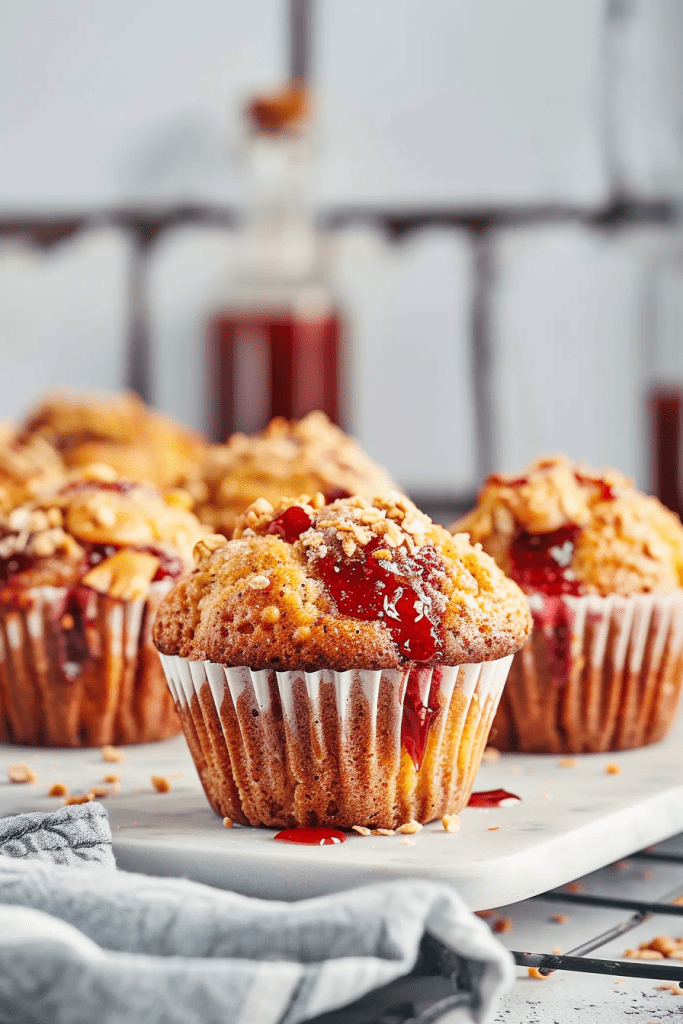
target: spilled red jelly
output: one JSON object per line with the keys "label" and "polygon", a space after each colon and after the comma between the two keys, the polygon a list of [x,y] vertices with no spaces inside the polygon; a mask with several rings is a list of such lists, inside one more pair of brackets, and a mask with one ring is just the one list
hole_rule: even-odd
{"label": "spilled red jelly", "polygon": [[497,789],[493,790],[476,792],[472,793],[467,805],[469,807],[492,808],[507,806],[511,806],[515,803],[519,803],[522,799],[514,794],[508,792],[503,789]]}
{"label": "spilled red jelly", "polygon": [[305,510],[298,506],[291,506],[285,510],[272,520],[266,531],[267,534],[279,536],[288,543],[292,544],[305,532],[312,526],[312,520]]}
{"label": "spilled red jelly", "polygon": [[300,827],[286,829],[279,832],[274,836],[274,840],[279,842],[313,846],[336,845],[346,842],[346,835],[337,829],[326,827]]}
{"label": "spilled red jelly", "polygon": [[579,584],[573,577],[571,567],[576,539],[580,530],[578,526],[571,524],[549,533],[522,533],[515,538],[510,549],[512,578],[526,591],[535,591],[550,594],[579,594]]}

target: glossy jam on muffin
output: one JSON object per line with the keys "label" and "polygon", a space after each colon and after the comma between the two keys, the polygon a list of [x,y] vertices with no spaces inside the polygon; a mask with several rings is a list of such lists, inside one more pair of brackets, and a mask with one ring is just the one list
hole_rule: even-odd
{"label": "glossy jam on muffin", "polygon": [[563,594],[623,594],[676,591],[683,581],[683,528],[679,519],[656,499],[638,492],[632,481],[614,469],[599,472],[561,456],[536,460],[521,476],[490,475],[479,493],[477,508],[450,528],[467,534],[493,556],[500,567],[528,593]]}
{"label": "glossy jam on muffin", "polygon": [[94,463],[105,463],[129,479],[149,481],[162,488],[175,486],[190,473],[197,457],[205,446],[204,440],[186,428],[150,408],[133,392],[113,395],[77,395],[58,393],[42,402],[29,416],[23,428],[23,437],[41,437],[57,450],[68,467],[81,467]]}
{"label": "glossy jam on muffin", "polygon": [[453,665],[499,659],[521,646],[531,625],[521,592],[480,548],[473,547],[463,535],[452,536],[416,509],[408,499],[395,492],[386,497],[340,499],[327,505],[322,494],[294,502],[286,498],[274,507],[262,498],[237,520],[234,538],[207,557],[164,601],[155,626],[155,640],[162,653],[260,669],[390,669],[409,662]]}
{"label": "glossy jam on muffin", "polygon": [[323,412],[312,412],[300,421],[290,421],[277,417],[260,433],[252,436],[236,433],[225,444],[213,446],[206,451],[196,473],[185,484],[197,499],[196,511],[199,519],[229,537],[239,515],[254,501],[261,497],[274,504],[287,495],[323,493],[328,501],[357,494],[369,497],[390,492],[395,486],[383,469],[368,458],[355,440],[331,423]]}

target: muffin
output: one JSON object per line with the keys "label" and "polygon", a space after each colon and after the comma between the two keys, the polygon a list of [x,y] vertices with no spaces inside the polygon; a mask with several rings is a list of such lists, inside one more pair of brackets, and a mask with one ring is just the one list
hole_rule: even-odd
{"label": "muffin", "polygon": [[481,549],[435,525],[404,496],[394,493],[384,497],[339,499],[327,505],[322,494],[272,504],[260,498],[238,520],[232,540],[213,535],[197,546],[195,571],[177,584],[160,605],[154,628],[154,637],[205,792],[215,812],[239,822],[274,827],[322,825],[348,828],[356,825],[391,828],[413,819],[424,822],[459,809],[467,802],[512,656],[527,637],[531,624],[523,594]]}
{"label": "muffin", "polygon": [[467,532],[526,593],[534,621],[533,635],[515,658],[491,735],[491,742],[501,749],[531,752],[572,753],[628,749],[656,742],[668,732],[677,709],[683,675],[683,525],[657,499],[638,492],[631,480],[612,468],[601,473],[560,456],[537,460],[521,476],[489,476],[479,495],[476,509],[450,529]]}
{"label": "muffin", "polygon": [[16,508],[0,520],[0,742],[73,747],[145,742],[175,735],[180,728],[151,639],[151,622],[157,606],[174,581],[192,566],[192,548],[206,531],[186,508],[169,506],[154,487],[117,478],[112,469],[102,465],[80,474],[30,502]]}
{"label": "muffin", "polygon": [[2,424],[0,428],[0,514],[6,514],[19,505],[31,499],[42,489],[49,487],[65,477],[65,468],[62,460],[57,452],[41,437],[20,438],[14,426]]}
{"label": "muffin", "polygon": [[42,438],[58,451],[68,467],[81,467],[94,463],[106,464],[128,479],[149,481],[161,488],[173,487],[187,476],[206,443],[202,438],[149,407],[133,392],[113,395],[76,395],[57,393],[43,401],[28,417],[23,430],[23,438]]}
{"label": "muffin", "polygon": [[357,442],[332,423],[323,412],[315,411],[298,421],[288,421],[282,417],[274,418],[261,433],[250,436],[238,433],[232,435],[226,444],[211,446],[206,452],[193,479],[184,484],[197,498],[196,515],[217,532],[230,537],[238,515],[259,498],[264,498],[272,504],[289,495],[323,493],[329,501],[356,494],[368,497],[389,493],[395,486],[385,471],[369,459]]}

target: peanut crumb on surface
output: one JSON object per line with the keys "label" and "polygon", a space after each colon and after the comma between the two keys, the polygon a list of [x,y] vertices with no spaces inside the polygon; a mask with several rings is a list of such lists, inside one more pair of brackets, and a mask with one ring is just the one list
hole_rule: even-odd
{"label": "peanut crumb on surface", "polygon": [[615,775],[620,774],[622,770],[620,766],[613,762],[609,762],[606,766],[604,770],[606,774]]}
{"label": "peanut crumb on surface", "polygon": [[558,765],[563,768],[572,768],[578,766],[578,759],[571,757],[566,757],[558,759]]}
{"label": "peanut crumb on surface", "polygon": [[227,816],[223,818],[223,822],[222,823],[224,828],[228,828],[228,829],[233,827],[233,820]]}
{"label": "peanut crumb on surface", "polygon": [[669,982],[656,986],[656,989],[660,991],[669,991],[673,995],[683,995],[683,989],[677,983],[673,982]]}
{"label": "peanut crumb on surface", "polygon": [[441,823],[445,831],[450,833],[454,833],[460,830],[462,823],[460,818],[455,814],[446,814],[441,819]]}
{"label": "peanut crumb on surface", "polygon": [[156,791],[160,793],[166,793],[170,791],[171,787],[171,783],[168,778],[164,776],[152,775],[151,778],[151,782]]}
{"label": "peanut crumb on surface", "polygon": [[573,893],[580,893],[584,891],[584,885],[579,882],[570,882],[566,887],[566,891]]}
{"label": "peanut crumb on surface", "polygon": [[547,980],[550,975],[545,975],[540,972],[537,968],[533,967],[529,967],[527,970],[528,976],[537,980]]}
{"label": "peanut crumb on surface", "polygon": [[628,949],[624,955],[629,958],[640,959],[661,959],[665,958],[683,961],[683,937],[674,938],[664,935],[659,935],[650,941],[642,943],[637,949]]}
{"label": "peanut crumb on surface", "polygon": [[68,786],[63,783],[54,783],[48,791],[48,797],[64,797],[68,795],[69,791]]}
{"label": "peanut crumb on surface", "polygon": [[664,954],[658,951],[645,948],[646,949],[629,949],[625,951],[624,956],[628,958],[648,960],[655,960],[664,959]]}
{"label": "peanut crumb on surface", "polygon": [[423,826],[419,822],[412,820],[399,826],[395,831],[399,833],[414,834],[422,830]]}
{"label": "peanut crumb on surface", "polygon": [[112,791],[109,787],[98,785],[96,785],[91,788],[91,791],[95,798],[98,799],[106,798]]}
{"label": "peanut crumb on surface", "polygon": [[484,910],[476,911],[475,915],[485,920],[493,916],[494,911],[490,909]]}
{"label": "peanut crumb on surface", "polygon": [[488,827],[487,831],[494,831],[499,830],[500,827],[498,826],[491,826],[493,827]]}
{"label": "peanut crumb on surface", "polygon": [[24,783],[34,783],[38,781],[38,776],[32,768],[27,763],[16,763],[7,768],[7,775],[9,780],[13,783],[19,784]]}
{"label": "peanut crumb on surface", "polygon": [[114,784],[120,782],[121,777],[120,774],[114,773],[107,773],[103,778],[104,783]]}
{"label": "peanut crumb on surface", "polygon": [[515,774],[519,774],[521,770],[519,766],[515,765],[511,765],[509,769],[511,773]]}
{"label": "peanut crumb on surface", "polygon": [[563,952],[561,948],[557,946],[554,946],[552,952],[557,955],[562,955],[562,951]]}
{"label": "peanut crumb on surface", "polygon": [[79,794],[67,796],[63,803],[66,805],[75,805],[82,804],[93,801],[95,798],[94,792],[89,792],[85,794]]}
{"label": "peanut crumb on surface", "polygon": [[499,760],[501,756],[501,752],[496,748],[491,746],[487,746],[484,751],[482,755],[482,761],[489,762],[495,762]]}
{"label": "peanut crumb on surface", "polygon": [[372,834],[370,829],[365,826],[357,825],[352,826],[352,830],[357,832],[360,836],[368,836]]}
{"label": "peanut crumb on surface", "polygon": [[673,905],[683,905],[683,894],[672,901]]}
{"label": "peanut crumb on surface", "polygon": [[378,828],[376,829],[372,829],[372,835],[382,835],[387,836],[395,834],[395,830],[382,828]]}
{"label": "peanut crumb on surface", "polygon": [[566,914],[560,913],[552,915],[551,920],[559,924],[563,924],[567,922],[569,918]]}
{"label": "peanut crumb on surface", "polygon": [[101,748],[102,758],[105,762],[115,763],[125,761],[125,754],[113,746],[109,745],[106,745]]}
{"label": "peanut crumb on surface", "polygon": [[495,933],[506,933],[512,930],[513,926],[512,920],[506,917],[502,917],[497,919],[493,922],[492,929]]}

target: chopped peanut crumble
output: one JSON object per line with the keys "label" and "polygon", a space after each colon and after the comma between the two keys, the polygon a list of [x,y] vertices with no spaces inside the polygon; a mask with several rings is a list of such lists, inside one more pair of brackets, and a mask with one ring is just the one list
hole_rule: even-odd
{"label": "chopped peanut crumble", "polygon": [[54,783],[48,791],[48,797],[63,797],[68,796],[69,792],[68,786],[63,783]]}
{"label": "chopped peanut crumble", "polygon": [[113,746],[109,745],[106,745],[101,748],[102,758],[105,762],[115,763],[122,762],[125,758],[125,754]]}
{"label": "chopped peanut crumble", "polygon": [[7,775],[9,780],[13,783],[19,784],[24,783],[34,783],[38,781],[38,776],[32,768],[28,764],[22,763],[16,763],[7,768]]}
{"label": "chopped peanut crumble", "polygon": [[166,793],[170,791],[171,787],[171,783],[168,778],[164,777],[165,776],[152,775],[151,780],[152,784],[157,792],[162,793]]}

